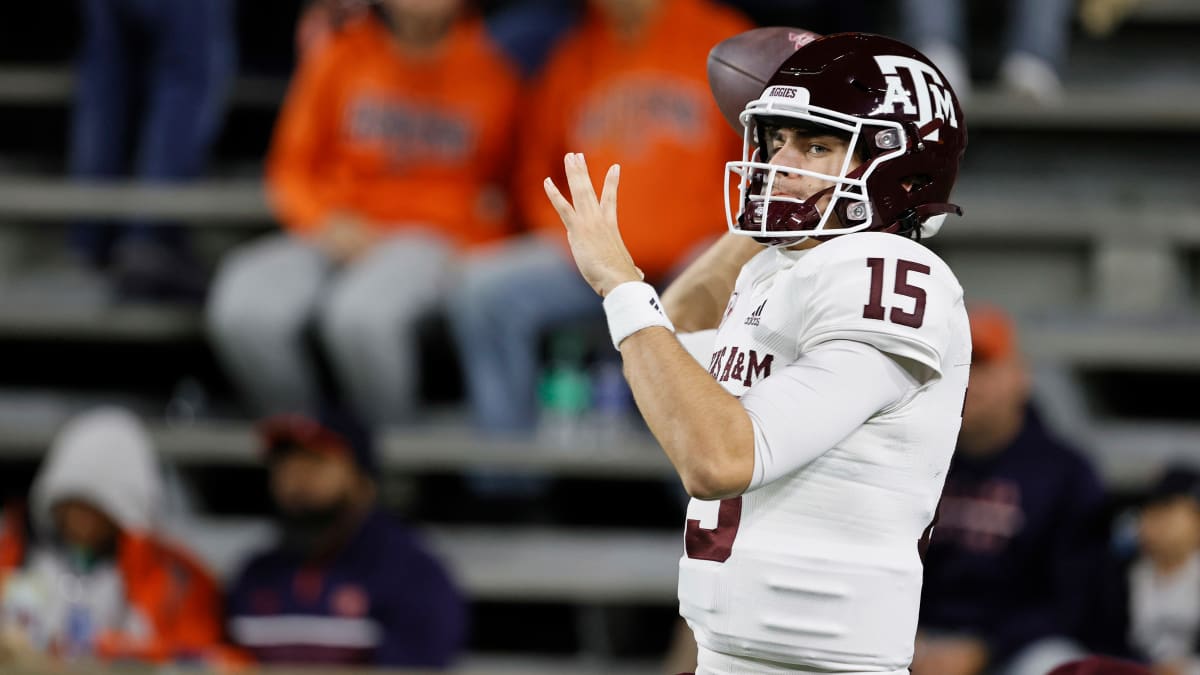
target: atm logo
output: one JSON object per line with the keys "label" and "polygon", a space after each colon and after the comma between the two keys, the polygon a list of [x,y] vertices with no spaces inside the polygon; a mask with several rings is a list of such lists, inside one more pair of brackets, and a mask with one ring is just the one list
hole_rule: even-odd
{"label": "atm logo", "polygon": [[743,350],[736,346],[723,348],[714,353],[710,362],[709,372],[718,382],[735,381],[741,382],[744,386],[749,387],[755,382],[770,376],[774,356],[770,354],[759,354],[755,349]]}

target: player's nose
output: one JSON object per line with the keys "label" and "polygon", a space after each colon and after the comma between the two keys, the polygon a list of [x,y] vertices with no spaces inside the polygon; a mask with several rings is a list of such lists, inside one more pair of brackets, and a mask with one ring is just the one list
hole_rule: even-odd
{"label": "player's nose", "polygon": [[799,171],[800,167],[796,165],[778,161],[775,173],[775,179],[774,183],[777,189],[781,186],[785,186],[794,189],[804,177]]}
{"label": "player's nose", "polygon": [[795,171],[801,168],[804,158],[802,154],[792,149],[791,143],[777,152],[771,159],[771,163],[777,166],[777,175],[788,178],[797,178],[801,175]]}

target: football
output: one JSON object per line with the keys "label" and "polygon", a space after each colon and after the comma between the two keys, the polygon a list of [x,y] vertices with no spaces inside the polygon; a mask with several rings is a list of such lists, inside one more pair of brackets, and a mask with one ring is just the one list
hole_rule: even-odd
{"label": "football", "polygon": [[821,36],[808,30],[791,27],[763,27],[747,31],[724,40],[712,48],[707,59],[707,75],[710,89],[721,113],[739,136],[744,132],[738,117],[747,103],[757,98],[779,66],[796,50]]}

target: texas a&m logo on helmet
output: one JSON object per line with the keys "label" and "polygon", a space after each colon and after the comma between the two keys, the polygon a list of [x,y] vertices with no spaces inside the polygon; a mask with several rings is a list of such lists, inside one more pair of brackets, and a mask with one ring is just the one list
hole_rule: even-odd
{"label": "texas a&m logo on helmet", "polygon": [[[917,115],[918,127],[923,127],[935,118],[941,120],[944,124],[957,129],[959,125],[953,94],[938,71],[930,64],[906,56],[888,55],[878,55],[874,57],[886,84],[886,93],[882,102],[872,114],[902,113],[906,115]],[[924,135],[924,140],[939,141],[939,127]]]}

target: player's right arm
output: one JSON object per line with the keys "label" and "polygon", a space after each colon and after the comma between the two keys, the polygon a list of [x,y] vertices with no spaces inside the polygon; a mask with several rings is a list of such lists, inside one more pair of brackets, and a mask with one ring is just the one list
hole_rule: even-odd
{"label": "player's right arm", "polygon": [[[749,417],[736,397],[730,394],[690,355],[665,325],[653,322],[614,340],[623,356],[625,374],[643,416],[679,474],[690,495],[703,499],[717,499],[740,494],[751,481],[753,465],[753,432]],[[640,283],[641,276],[621,238],[616,215],[619,166],[613,165],[607,173],[601,195],[597,198],[583,156],[572,152],[563,159],[572,199],[568,202],[550,177],[544,181],[546,195],[564,223],[572,253],[585,281],[603,298],[629,282]],[[651,297],[649,306],[661,312],[659,298]],[[640,302],[627,308],[647,306]]]}
{"label": "player's right arm", "polygon": [[688,266],[668,287],[661,297],[664,310],[671,319],[678,331],[686,333],[714,329],[718,327],[742,266],[762,250],[762,246],[748,237],[726,233]]}
{"label": "player's right arm", "polygon": [[620,343],[625,375],[642,416],[679,475],[689,496],[705,500],[722,499],[740,494],[750,485],[754,472],[754,431],[751,419],[738,399],[723,389],[704,367],[697,362],[671,332],[661,327],[651,327],[633,333]]}

